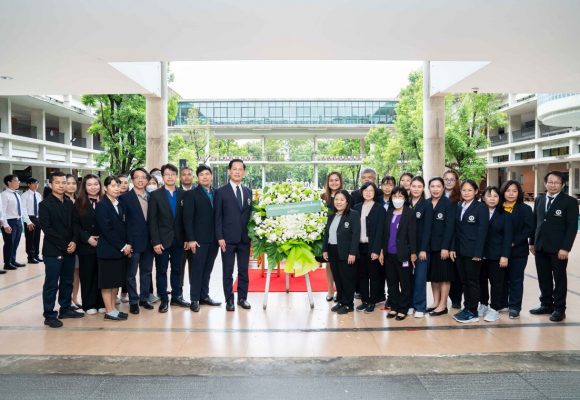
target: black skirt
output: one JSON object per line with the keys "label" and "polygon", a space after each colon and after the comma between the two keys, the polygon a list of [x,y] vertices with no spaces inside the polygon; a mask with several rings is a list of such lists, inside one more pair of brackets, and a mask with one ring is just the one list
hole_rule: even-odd
{"label": "black skirt", "polygon": [[98,258],[98,285],[99,289],[111,289],[120,287],[126,284],[127,270],[126,256],[118,259],[106,259]]}
{"label": "black skirt", "polygon": [[450,259],[442,260],[440,255],[440,251],[431,252],[430,264],[428,280],[431,282],[449,282],[453,281],[455,276],[454,271],[453,264]]}

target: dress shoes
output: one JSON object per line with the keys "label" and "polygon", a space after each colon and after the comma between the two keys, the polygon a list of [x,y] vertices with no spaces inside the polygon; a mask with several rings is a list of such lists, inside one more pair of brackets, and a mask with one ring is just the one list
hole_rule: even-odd
{"label": "dress shoes", "polygon": [[137,304],[130,304],[130,307],[129,312],[136,315],[140,313],[139,305]]}
{"label": "dress shoes", "polygon": [[247,310],[251,309],[251,305],[250,304],[246,299],[238,299],[237,304],[244,309]]}
{"label": "dress shoes", "polygon": [[16,262],[11,263],[15,266],[21,268],[21,267],[25,267],[26,265],[27,264],[23,264],[15,261]]}
{"label": "dress shoes", "polygon": [[33,258],[40,263],[44,262],[42,258],[38,256]]}
{"label": "dress shoes", "polygon": [[190,310],[194,312],[199,312],[200,310],[200,302],[198,301],[192,301],[190,306]]}
{"label": "dress shoes", "polygon": [[348,314],[349,310],[349,309],[346,305],[342,305],[341,307],[337,309],[336,313],[340,315]]}
{"label": "dress shoes", "polygon": [[160,305],[158,310],[159,310],[160,313],[167,313],[168,311],[169,306],[167,302],[165,301],[161,301]]}
{"label": "dress shoes", "polygon": [[188,308],[190,307],[190,303],[186,301],[181,297],[177,297],[179,298],[172,299],[170,304],[173,306],[177,306],[181,307]]}
{"label": "dress shoes", "polygon": [[110,314],[106,313],[104,317],[105,320],[120,321],[125,320],[119,316],[114,316]]}
{"label": "dress shoes", "polygon": [[118,317],[122,319],[123,320],[127,320],[128,318],[128,314],[123,312],[118,311],[120,312],[118,312]]}
{"label": "dress shoes", "polygon": [[430,312],[429,313],[430,316],[439,316],[443,315],[448,314],[448,310],[447,308],[445,309],[440,311],[436,311],[434,310]]}
{"label": "dress shoes", "polygon": [[228,300],[226,303],[226,310],[229,311],[235,311],[235,307],[234,302],[233,300]]}
{"label": "dress shoes", "polygon": [[63,326],[63,323],[56,318],[46,318],[44,322],[44,325],[46,325],[50,327],[51,328],[59,328]]}
{"label": "dress shoes", "polygon": [[14,265],[10,264],[5,264],[4,266],[4,270],[15,270],[18,268]]}
{"label": "dress shoes", "polygon": [[566,316],[564,311],[560,311],[556,310],[550,315],[549,320],[553,322],[559,322],[563,321],[566,317]]}
{"label": "dress shoes", "polygon": [[334,305],[331,309],[332,312],[337,312],[342,306],[342,304],[338,303]]}
{"label": "dress shoes", "polygon": [[70,309],[64,312],[60,312],[58,316],[59,319],[78,318],[81,318],[85,316],[85,314],[80,312]]}
{"label": "dress shoes", "polygon": [[40,262],[35,259],[28,259],[27,262],[29,264],[37,264]]}
{"label": "dress shoes", "polygon": [[221,302],[216,301],[212,299],[212,298],[208,296],[208,297],[204,299],[200,299],[199,303],[200,305],[217,306],[221,306]]}
{"label": "dress shoes", "polygon": [[150,310],[154,309],[154,306],[152,304],[147,301],[140,301],[138,305],[148,310]]}
{"label": "dress shoes", "polygon": [[549,307],[542,305],[538,307],[530,310],[530,314],[537,315],[548,315],[553,313],[554,311],[552,307]]}
{"label": "dress shoes", "polygon": [[3,270],[0,270],[0,274],[6,274],[7,271]]}

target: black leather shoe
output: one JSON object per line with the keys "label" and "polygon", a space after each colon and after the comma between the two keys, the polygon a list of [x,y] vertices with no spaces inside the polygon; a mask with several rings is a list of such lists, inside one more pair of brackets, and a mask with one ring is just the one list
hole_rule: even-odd
{"label": "black leather shoe", "polygon": [[221,306],[221,302],[216,301],[212,299],[212,298],[208,296],[208,297],[204,299],[200,299],[199,303],[200,305],[217,306]]}
{"label": "black leather shoe", "polygon": [[168,311],[168,303],[165,301],[161,301],[159,308],[159,312],[162,313],[167,313]]}
{"label": "black leather shoe", "polygon": [[37,256],[36,258],[35,256],[35,260],[39,262],[40,263],[44,262],[42,258]]}
{"label": "black leather shoe", "polygon": [[118,317],[122,319],[123,320],[127,320],[128,318],[128,314],[123,312],[118,311],[120,312],[118,312]]}
{"label": "black leather shoe", "polygon": [[238,299],[237,304],[244,309],[248,310],[251,309],[251,306],[249,302],[245,299]]}
{"label": "black leather shoe", "polygon": [[226,310],[229,311],[233,311],[235,310],[235,306],[233,300],[228,300],[226,303]]}
{"label": "black leather shoe", "polygon": [[63,323],[56,318],[46,318],[44,322],[44,325],[46,325],[50,327],[51,328],[59,328],[63,326]]}
{"label": "black leather shoe", "polygon": [[375,308],[375,304],[372,303],[367,306],[367,308],[363,311],[366,313],[370,313],[374,312]]}
{"label": "black leather shoe", "polygon": [[182,297],[177,297],[179,298],[172,299],[170,304],[173,306],[178,306],[180,307],[189,308],[191,304],[183,299]]}
{"label": "black leather shoe", "polygon": [[448,314],[448,310],[447,308],[441,311],[434,311],[434,310],[430,312],[429,313],[430,316],[439,316],[443,315]]}
{"label": "black leather shoe", "polygon": [[538,307],[530,310],[530,314],[537,315],[548,315],[553,313],[554,311],[552,307],[548,307],[542,305]]}
{"label": "black leather shoe", "polygon": [[192,301],[191,303],[190,310],[194,312],[199,312],[200,310],[200,302],[196,301]]}
{"label": "black leather shoe", "polygon": [[11,263],[15,266],[18,267],[25,267],[26,265],[27,264],[23,264],[15,261],[16,262]]}
{"label": "black leather shoe", "polygon": [[59,319],[78,318],[83,318],[85,315],[86,314],[75,311],[72,309],[62,313],[59,313],[58,317]]}
{"label": "black leather shoe", "polygon": [[104,319],[107,320],[117,321],[121,321],[124,319],[119,316],[114,316],[109,314],[105,314]]}
{"label": "black leather shoe", "polygon": [[4,266],[4,270],[16,270],[17,268],[16,266],[9,264],[5,264]]}
{"label": "black leather shoe", "polygon": [[40,262],[35,259],[28,259],[27,263],[30,264],[37,264]]}
{"label": "black leather shoe", "polygon": [[7,272],[8,271],[2,270],[0,270],[0,274],[6,274]]}
{"label": "black leather shoe", "polygon": [[137,304],[132,304],[131,303],[129,312],[136,315],[140,313],[139,305]]}
{"label": "black leather shoe", "polygon": [[150,310],[154,309],[154,306],[152,304],[147,301],[140,301],[138,305],[148,310]]}
{"label": "black leather shoe", "polygon": [[549,320],[553,322],[559,322],[563,321],[566,317],[566,316],[565,312],[556,310],[550,315]]}
{"label": "black leather shoe", "polygon": [[337,309],[336,313],[341,315],[348,314],[349,310],[349,309],[346,305],[342,305],[341,307]]}
{"label": "black leather shoe", "polygon": [[332,312],[337,312],[342,306],[342,304],[338,303],[334,305],[331,309]]}

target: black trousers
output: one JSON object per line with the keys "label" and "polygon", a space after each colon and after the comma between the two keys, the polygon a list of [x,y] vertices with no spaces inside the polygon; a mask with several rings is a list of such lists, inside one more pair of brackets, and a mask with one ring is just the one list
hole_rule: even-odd
{"label": "black trousers", "polygon": [[357,260],[356,265],[357,280],[359,283],[359,292],[361,296],[361,300],[365,303],[374,304],[380,300],[384,294],[384,280],[381,272],[382,268],[378,260],[372,260],[368,248],[368,243],[359,243],[359,252],[360,256]]}
{"label": "black trousers", "polygon": [[510,257],[507,270],[507,275],[504,284],[504,290],[502,304],[502,308],[507,307],[511,310],[521,311],[523,294],[523,287],[525,270],[528,259],[528,255],[523,257]]}
{"label": "black trousers", "polygon": [[191,253],[189,256],[189,261],[190,268],[189,272],[190,294],[191,301],[198,301],[209,297],[209,283],[215,260],[217,256],[219,248],[217,243],[212,243],[208,244],[204,243],[200,243],[195,254]]}
{"label": "black trousers", "polygon": [[165,248],[160,255],[155,254],[156,272],[156,283],[158,295],[163,302],[168,302],[168,285],[167,272],[170,264],[170,275],[171,293],[172,299],[176,299],[182,297],[182,288],[180,284],[180,277],[181,259],[183,255],[183,243],[177,243],[175,240],[169,248]]}
{"label": "black trousers", "polygon": [[189,269],[188,280],[191,280],[192,268],[192,260],[191,262],[192,251],[188,249],[189,250],[185,250],[182,258],[181,265],[181,274],[180,278],[181,286],[183,286],[184,282],[185,275],[186,265],[189,264]]}
{"label": "black trousers", "polygon": [[354,295],[356,287],[357,278],[357,274],[355,265],[349,265],[347,260],[340,260],[338,256],[338,245],[329,245],[328,250],[329,260],[335,283],[337,290],[337,302],[352,308],[354,305]]}
{"label": "black trousers", "polygon": [[552,307],[556,310],[564,312],[566,308],[567,282],[567,273],[566,271],[568,260],[559,260],[556,253],[547,253],[537,250],[535,257],[539,286],[541,294],[540,301],[543,306]]}
{"label": "black trousers", "polygon": [[24,227],[26,250],[27,256],[29,260],[39,257],[40,243],[41,230],[38,218],[34,216],[29,216],[30,220],[34,224],[35,228],[31,231],[28,230],[28,225],[24,223]]}
{"label": "black trousers", "polygon": [[507,267],[502,269],[499,265],[499,260],[486,260],[488,259],[482,261],[480,276],[480,303],[484,305],[488,305],[490,298],[490,291],[488,288],[488,281],[491,287],[491,301],[490,305],[492,309],[498,311],[503,308],[503,298],[504,286],[507,276]]}
{"label": "black trousers", "polygon": [[[128,290],[130,304],[135,305],[139,303],[139,301],[147,301],[149,296],[149,289],[152,285],[152,272],[154,252],[149,248],[142,252],[134,252],[128,261],[127,278],[127,282],[126,286]],[[139,271],[139,284],[140,294],[137,289],[137,271]]]}
{"label": "black trousers", "polygon": [[388,294],[392,310],[406,315],[411,305],[412,299],[412,285],[413,275],[412,266],[410,262],[407,267],[403,267],[402,263],[398,259],[396,255],[387,253],[384,257],[384,262],[386,275]]}
{"label": "black trousers", "polygon": [[459,274],[457,262],[453,263],[454,274],[454,278],[451,282],[450,286],[449,297],[452,303],[453,304],[457,304],[461,305],[462,301],[463,291],[463,287],[461,279]]}
{"label": "black trousers", "polygon": [[480,299],[480,287],[481,261],[476,261],[472,260],[472,257],[468,257],[458,256],[456,260],[457,265],[460,278],[462,283],[465,301],[465,308],[477,315],[478,304]]}
{"label": "black trousers", "polygon": [[5,229],[1,229],[4,242],[3,250],[4,264],[14,264],[16,260],[17,249],[21,238],[23,226],[20,219],[8,219],[7,222],[11,229],[12,229],[11,233],[6,233]]}
{"label": "black trousers", "polygon": [[102,298],[100,289],[98,287],[98,263],[96,254],[90,254],[88,255],[78,255],[79,259],[79,278],[81,290],[81,297],[83,308],[84,310],[104,308],[104,303]]}
{"label": "black trousers", "polygon": [[249,282],[248,269],[250,250],[250,243],[226,243],[226,251],[222,255],[223,279],[223,288],[226,301],[234,301],[233,288],[233,281],[234,265],[237,258],[238,274],[238,285],[237,289],[238,295],[238,300],[247,299],[248,288]]}
{"label": "black trousers", "polygon": [[42,296],[43,300],[43,316],[46,318],[56,318],[58,314],[54,309],[58,293],[58,300],[60,307],[59,313],[66,313],[71,308],[71,299],[73,287],[73,279],[75,260],[75,255],[68,255],[57,257],[44,256],[45,272],[45,280],[43,286]]}

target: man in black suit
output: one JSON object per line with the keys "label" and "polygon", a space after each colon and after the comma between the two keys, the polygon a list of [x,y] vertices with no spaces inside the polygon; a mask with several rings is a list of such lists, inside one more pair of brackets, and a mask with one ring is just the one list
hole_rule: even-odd
{"label": "man in black suit", "polygon": [[[361,186],[368,182],[371,182],[377,184],[377,174],[375,170],[371,168],[364,168],[360,174],[360,184]],[[352,204],[353,206],[359,203],[363,202],[363,198],[360,189],[357,189],[351,192]],[[382,196],[382,192],[378,191],[374,201],[378,201]]]}
{"label": "man in black suit", "polygon": [[[125,210],[127,229],[127,236],[129,241],[133,246],[133,251],[129,263],[127,279],[127,287],[129,296],[130,310],[131,314],[139,314],[139,306],[149,310],[154,308],[152,304],[148,301],[149,293],[148,289],[151,285],[153,260],[153,252],[150,241],[149,228],[147,224],[147,217],[149,201],[150,196],[145,189],[150,176],[144,168],[136,168],[131,173],[131,179],[133,183],[133,189],[119,197],[119,199]],[[136,278],[137,270],[139,270],[139,278],[141,294],[137,292]]]}
{"label": "man in black suit", "polygon": [[171,305],[183,307],[190,307],[190,303],[186,302],[182,296],[182,288],[180,282],[181,259],[186,245],[183,238],[183,191],[175,186],[178,170],[173,164],[164,164],[161,169],[164,186],[152,192],[150,198],[148,206],[148,222],[151,241],[155,255],[156,267],[156,282],[158,294],[161,298],[159,312],[164,313],[168,311],[167,272],[169,263],[171,263],[170,281],[171,285]]}
{"label": "man in black suit", "polygon": [[569,254],[572,248],[578,229],[578,217],[579,213],[577,200],[568,195],[562,191],[565,182],[563,174],[558,171],[552,171],[547,174],[544,179],[547,195],[536,198],[534,208],[534,212],[536,227],[535,232],[530,241],[530,250],[535,257],[539,285],[541,293],[540,298],[541,305],[529,312],[535,315],[550,314],[550,320],[556,323],[565,319],[567,287],[567,275],[566,270]]}
{"label": "man in black suit", "polygon": [[[45,265],[45,278],[43,289],[44,324],[52,328],[61,328],[63,324],[59,319],[84,317],[84,314],[71,309],[71,294],[72,296],[76,246],[79,236],[77,214],[74,210],[72,201],[64,196],[66,185],[66,175],[62,172],[55,172],[49,177],[49,182],[52,188],[52,193],[39,204],[39,224],[44,233],[43,252],[43,257]],[[60,309],[58,314],[54,309],[57,293]]]}
{"label": "man in black suit", "polygon": [[251,305],[247,300],[248,285],[249,283],[248,270],[250,243],[247,226],[251,215],[252,207],[252,191],[247,187],[242,186],[241,182],[245,173],[245,165],[241,159],[232,159],[228,166],[229,183],[221,187],[216,191],[215,202],[215,222],[216,238],[222,252],[223,274],[223,284],[227,311],[234,311],[233,277],[234,263],[237,257],[238,275],[238,305],[245,309],[250,309]]}
{"label": "man in black suit", "polygon": [[[179,177],[180,185],[180,189],[186,192],[190,191],[194,189],[193,178],[193,170],[189,166],[185,166],[180,169]],[[192,252],[188,245],[188,248],[184,250],[184,255],[181,262],[181,269],[180,280],[181,286],[183,286],[187,263],[189,263],[189,277],[191,280],[191,276],[192,264],[191,266]],[[185,195],[184,198],[185,201]]]}
{"label": "man in black suit", "polygon": [[215,301],[209,296],[209,285],[210,277],[218,251],[218,245],[215,234],[214,211],[214,202],[215,192],[211,186],[213,175],[209,166],[202,164],[197,167],[196,174],[198,178],[198,186],[184,194],[184,212],[183,210],[185,236],[191,254],[189,258],[190,272],[189,278],[190,282],[190,289],[191,311],[198,312],[201,304],[213,306],[218,306],[222,304]]}

